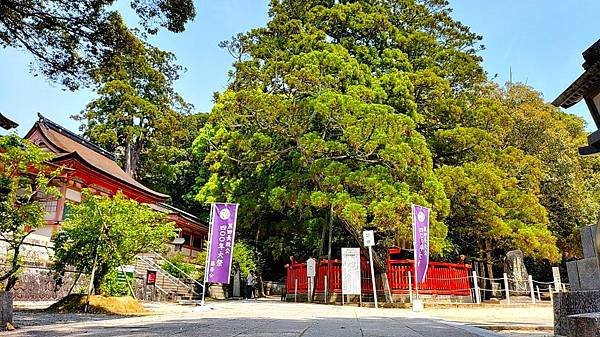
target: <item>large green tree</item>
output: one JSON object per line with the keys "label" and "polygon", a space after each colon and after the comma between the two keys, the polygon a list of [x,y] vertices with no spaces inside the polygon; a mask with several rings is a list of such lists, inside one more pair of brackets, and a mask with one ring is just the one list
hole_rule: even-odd
{"label": "large green tree", "polygon": [[564,258],[568,259],[581,257],[579,229],[584,226],[597,223],[600,206],[599,192],[600,182],[598,172],[600,161],[597,157],[582,157],[578,155],[577,148],[587,145],[587,133],[584,126],[584,121],[579,117],[565,113],[543,100],[540,94],[531,88],[521,84],[510,84],[502,92],[503,108],[510,113],[504,138],[504,144],[517,147],[527,154],[538,158],[541,163],[542,177],[540,183],[540,200],[548,212],[550,230],[557,238],[557,243]]}
{"label": "large green tree", "polygon": [[462,104],[457,97],[470,95],[475,85],[486,80],[476,55],[478,37],[451,18],[445,1],[372,2],[368,1],[271,1],[271,19],[266,27],[253,30],[223,44],[236,59],[229,89],[218,96],[210,120],[195,143],[195,150],[208,168],[208,173],[200,177],[198,199],[202,201],[225,200],[241,202],[241,225],[247,237],[263,244],[266,252],[283,251],[278,247],[296,245],[298,251],[319,251],[321,228],[331,220],[353,238],[353,244],[361,243],[360,230],[368,228],[377,229],[379,246],[384,248],[394,244],[408,246],[411,240],[410,202],[432,206],[432,249],[439,255],[446,246],[446,228],[442,222],[449,209],[448,201],[433,171],[434,164],[426,136],[453,122],[443,117],[460,109]]}
{"label": "large green tree", "polygon": [[176,236],[174,224],[168,220],[167,215],[153,210],[148,206],[140,204],[133,200],[127,198],[120,192],[113,197],[93,195],[88,191],[83,191],[81,204],[69,204],[68,217],[54,237],[54,263],[52,267],[59,283],[67,268],[74,268],[81,273],[91,275],[91,288],[98,294],[106,277],[118,267],[132,263],[136,254],[161,249]]}
{"label": "large green tree", "polygon": [[[138,177],[140,162],[144,154],[152,146],[156,147],[164,145],[157,138],[173,143],[173,134],[185,127],[181,120],[190,121],[190,127],[198,126],[196,120],[187,116],[191,107],[173,90],[173,82],[177,79],[182,68],[174,63],[174,55],[151,46],[138,38],[121,22],[117,24],[121,36],[129,40],[126,44],[127,48],[119,51],[110,61],[105,63],[93,73],[98,85],[98,97],[88,104],[85,110],[73,118],[84,122],[80,128],[86,138],[116,154],[125,171],[134,177]],[[148,158],[147,167],[157,158]],[[170,151],[176,151],[176,147],[170,146]]]}
{"label": "large green tree", "polygon": [[[128,48],[118,26],[120,19],[113,7],[117,0],[81,0],[75,1],[53,0],[40,1],[36,0],[2,0],[0,4],[0,46],[22,49],[31,54],[36,61],[34,68],[52,81],[58,82],[72,90],[89,83],[91,73],[102,64],[111,59],[119,49]],[[194,18],[195,10],[192,0],[129,0],[131,7],[139,17],[146,33],[155,34],[160,26],[174,32],[182,32],[186,23]]]}

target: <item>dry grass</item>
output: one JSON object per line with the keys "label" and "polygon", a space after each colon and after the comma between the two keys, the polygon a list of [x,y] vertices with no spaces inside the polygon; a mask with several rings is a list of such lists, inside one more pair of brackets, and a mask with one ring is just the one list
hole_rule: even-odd
{"label": "dry grass", "polygon": [[[89,302],[88,313],[96,313],[120,315],[136,315],[147,314],[146,310],[143,307],[138,301],[129,296],[117,297],[109,297],[97,295],[91,295],[89,298]],[[88,296],[80,294],[71,294],[50,306],[47,310],[51,312],[68,313],[82,313],[84,312]]]}

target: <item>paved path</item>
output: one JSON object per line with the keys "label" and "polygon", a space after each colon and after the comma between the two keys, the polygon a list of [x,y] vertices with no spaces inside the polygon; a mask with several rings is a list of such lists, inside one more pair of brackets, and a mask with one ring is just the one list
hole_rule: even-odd
{"label": "paved path", "polygon": [[[239,301],[208,304],[212,309],[187,312],[139,317],[118,318],[62,324],[43,325],[24,327],[6,335],[9,336],[154,336],[259,337],[354,337],[379,336],[418,337],[433,336],[454,337],[501,336],[488,331],[425,317],[407,310],[391,309],[379,309],[287,303],[267,301]],[[20,315],[37,315],[29,313]]]}

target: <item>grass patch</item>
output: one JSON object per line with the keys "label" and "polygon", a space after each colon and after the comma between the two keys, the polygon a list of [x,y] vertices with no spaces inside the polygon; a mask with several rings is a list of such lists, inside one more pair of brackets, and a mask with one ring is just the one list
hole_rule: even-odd
{"label": "grass patch", "polygon": [[[88,313],[120,315],[135,315],[146,314],[147,312],[139,302],[130,296],[114,297],[110,297],[98,295],[90,295],[89,302]],[[87,296],[82,294],[70,294],[52,305],[46,310],[50,312],[67,313],[84,313],[87,300]]]}

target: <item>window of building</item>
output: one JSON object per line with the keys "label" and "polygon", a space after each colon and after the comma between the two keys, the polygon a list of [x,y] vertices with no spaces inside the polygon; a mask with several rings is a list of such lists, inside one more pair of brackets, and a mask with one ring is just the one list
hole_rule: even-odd
{"label": "window of building", "polygon": [[53,220],[57,217],[56,216],[58,205],[58,200],[54,197],[45,195],[45,194],[38,192],[36,195],[35,199],[39,201],[44,209],[45,213],[44,220]]}

